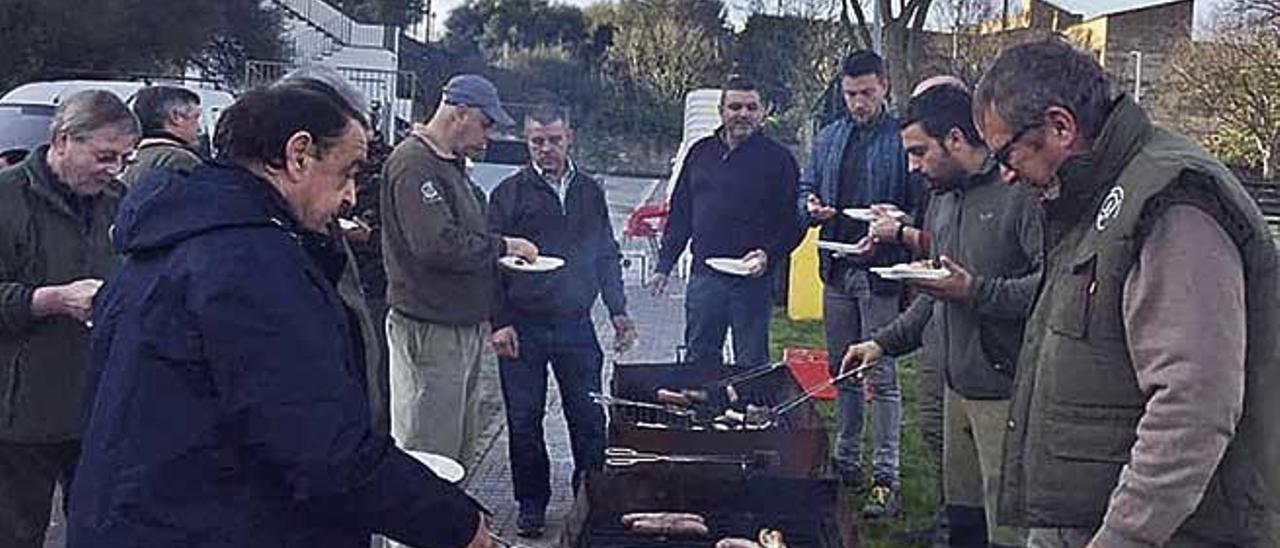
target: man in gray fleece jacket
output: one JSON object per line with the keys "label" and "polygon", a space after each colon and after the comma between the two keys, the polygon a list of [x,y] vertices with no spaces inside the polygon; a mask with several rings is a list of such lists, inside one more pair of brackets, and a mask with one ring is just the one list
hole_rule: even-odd
{"label": "man in gray fleece jacket", "polygon": [[845,368],[872,361],[883,355],[901,355],[923,347],[926,359],[943,367],[945,383],[943,476],[951,546],[1024,546],[1025,530],[995,526],[995,506],[1008,405],[1024,324],[1040,279],[1044,217],[1035,195],[1024,188],[1001,184],[1000,171],[981,141],[972,119],[969,93],[953,86],[938,86],[912,99],[903,122],[902,137],[911,170],[925,177],[933,194],[922,227],[933,236],[927,255],[951,272],[944,279],[912,282],[921,292],[910,307],[868,341],[850,347],[844,358]]}

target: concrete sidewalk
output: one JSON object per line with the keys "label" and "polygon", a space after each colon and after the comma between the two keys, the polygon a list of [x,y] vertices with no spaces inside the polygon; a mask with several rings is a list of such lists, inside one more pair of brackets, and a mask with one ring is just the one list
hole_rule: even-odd
{"label": "concrete sidewalk", "polygon": [[[622,356],[606,356],[603,385],[608,386],[613,363],[674,361],[676,346],[683,340],[683,284],[674,283],[666,296],[656,297],[638,285],[627,288],[630,315],[636,321],[641,338],[636,347]],[[464,488],[494,513],[494,530],[509,540],[515,540],[517,507],[513,498],[506,431],[498,414],[499,424],[491,436],[481,444],[485,449],[464,484]],[[565,519],[574,500],[570,485],[573,466],[567,428],[560,405],[557,386],[551,376],[544,428],[551,469],[553,495],[547,511],[547,526],[543,538],[534,540],[520,539],[522,544],[538,547],[555,546],[564,527]],[[598,307],[594,316],[602,347],[611,348],[613,339],[606,313]],[[497,373],[492,372],[492,384],[496,387]]]}

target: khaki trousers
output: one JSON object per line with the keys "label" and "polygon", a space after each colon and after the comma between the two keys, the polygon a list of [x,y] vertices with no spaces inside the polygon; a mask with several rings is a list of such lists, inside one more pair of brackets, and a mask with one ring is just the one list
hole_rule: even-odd
{"label": "khaki trousers", "polygon": [[475,440],[479,432],[479,381],[482,364],[494,361],[489,339],[489,325],[485,323],[465,326],[451,326],[419,321],[391,309],[387,316],[387,336],[389,349],[391,434],[401,448],[413,451],[425,451],[451,457],[470,469],[473,459]]}
{"label": "khaki trousers", "polygon": [[1025,546],[1027,541],[1026,530],[996,525],[997,500],[1001,477],[1002,455],[1009,405],[1009,400],[969,400],[948,388],[945,392],[944,411],[944,472],[946,505],[983,508],[986,516],[988,541],[992,544],[1006,546]]}

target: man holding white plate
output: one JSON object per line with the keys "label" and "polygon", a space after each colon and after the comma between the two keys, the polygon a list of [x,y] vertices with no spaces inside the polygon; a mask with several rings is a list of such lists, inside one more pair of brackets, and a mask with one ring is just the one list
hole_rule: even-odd
{"label": "man holding white plate", "polygon": [[720,361],[726,333],[732,328],[735,364],[740,367],[760,366],[768,361],[773,268],[798,242],[800,231],[793,211],[799,175],[798,165],[788,150],[759,132],[766,112],[754,83],[740,77],[730,77],[723,88],[720,103],[721,128],[691,146],[671,197],[671,211],[660,249],[653,288],[659,294],[665,290],[669,274],[689,240],[694,262],[685,298],[686,316],[685,342],[689,361]]}
{"label": "man holding white plate", "polygon": [[569,431],[575,469],[572,485],[576,488],[585,472],[603,464],[605,442],[605,418],[603,409],[592,401],[589,393],[601,391],[603,355],[590,312],[598,297],[602,296],[615,331],[614,351],[626,351],[636,338],[635,325],[627,315],[618,244],[614,236],[604,190],[595,179],[579,171],[568,156],[574,134],[561,109],[544,104],[529,111],[524,120],[525,137],[532,164],[501,182],[492,193],[488,219],[491,232],[527,238],[538,246],[548,267],[509,265],[498,276],[491,321],[507,418],[514,495],[519,506],[518,536],[539,537],[545,524],[545,510],[551,498],[550,467],[542,428],[546,405],[548,363],[555,374]]}
{"label": "man holding white plate", "polygon": [[943,467],[944,495],[951,546],[1024,546],[1026,530],[995,525],[995,514],[1001,455],[1015,367],[1027,316],[1039,283],[1042,261],[1043,213],[1034,194],[1025,187],[1002,185],[1000,168],[983,143],[974,124],[969,93],[954,86],[936,86],[910,100],[901,131],[910,169],[925,178],[933,195],[923,222],[923,230],[933,235],[927,254],[931,261],[870,270],[885,278],[906,280],[922,292],[903,313],[865,342],[850,346],[844,358],[844,367],[855,367],[886,355],[899,356],[923,347],[922,361],[940,366],[944,383],[943,424]]}

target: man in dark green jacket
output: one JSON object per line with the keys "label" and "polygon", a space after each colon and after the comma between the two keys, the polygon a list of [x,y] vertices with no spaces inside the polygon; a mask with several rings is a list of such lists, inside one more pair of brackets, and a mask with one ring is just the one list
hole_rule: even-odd
{"label": "man in dark green jacket", "polygon": [[117,264],[109,244],[109,229],[123,188],[116,179],[140,134],[136,118],[118,98],[109,92],[92,90],[66,97],[54,115],[51,143],[38,148],[20,164],[0,172],[0,547],[39,547],[43,543],[55,483],[61,483],[65,494],[79,453],[80,407],[93,297]]}
{"label": "man in dark green jacket", "polygon": [[1046,215],[1046,255],[1043,284],[1026,331],[1007,427],[999,517],[1002,524],[1031,526],[1030,545],[1104,548],[1138,546],[1277,546],[1280,487],[1280,351],[1280,282],[1276,247],[1258,209],[1234,176],[1215,158],[1185,138],[1155,126],[1132,98],[1111,96],[1106,76],[1093,56],[1057,39],[1020,45],[1002,52],[975,92],[974,111],[984,138],[1005,167],[1044,196]]}
{"label": "man in dark green jacket", "polygon": [[202,162],[202,158],[191,148],[199,137],[201,110],[199,94],[185,88],[172,86],[152,86],[140,90],[134,99],[133,109],[142,127],[143,134],[133,161],[121,176],[121,180],[130,187],[147,171],[159,168],[173,169],[188,172]]}

